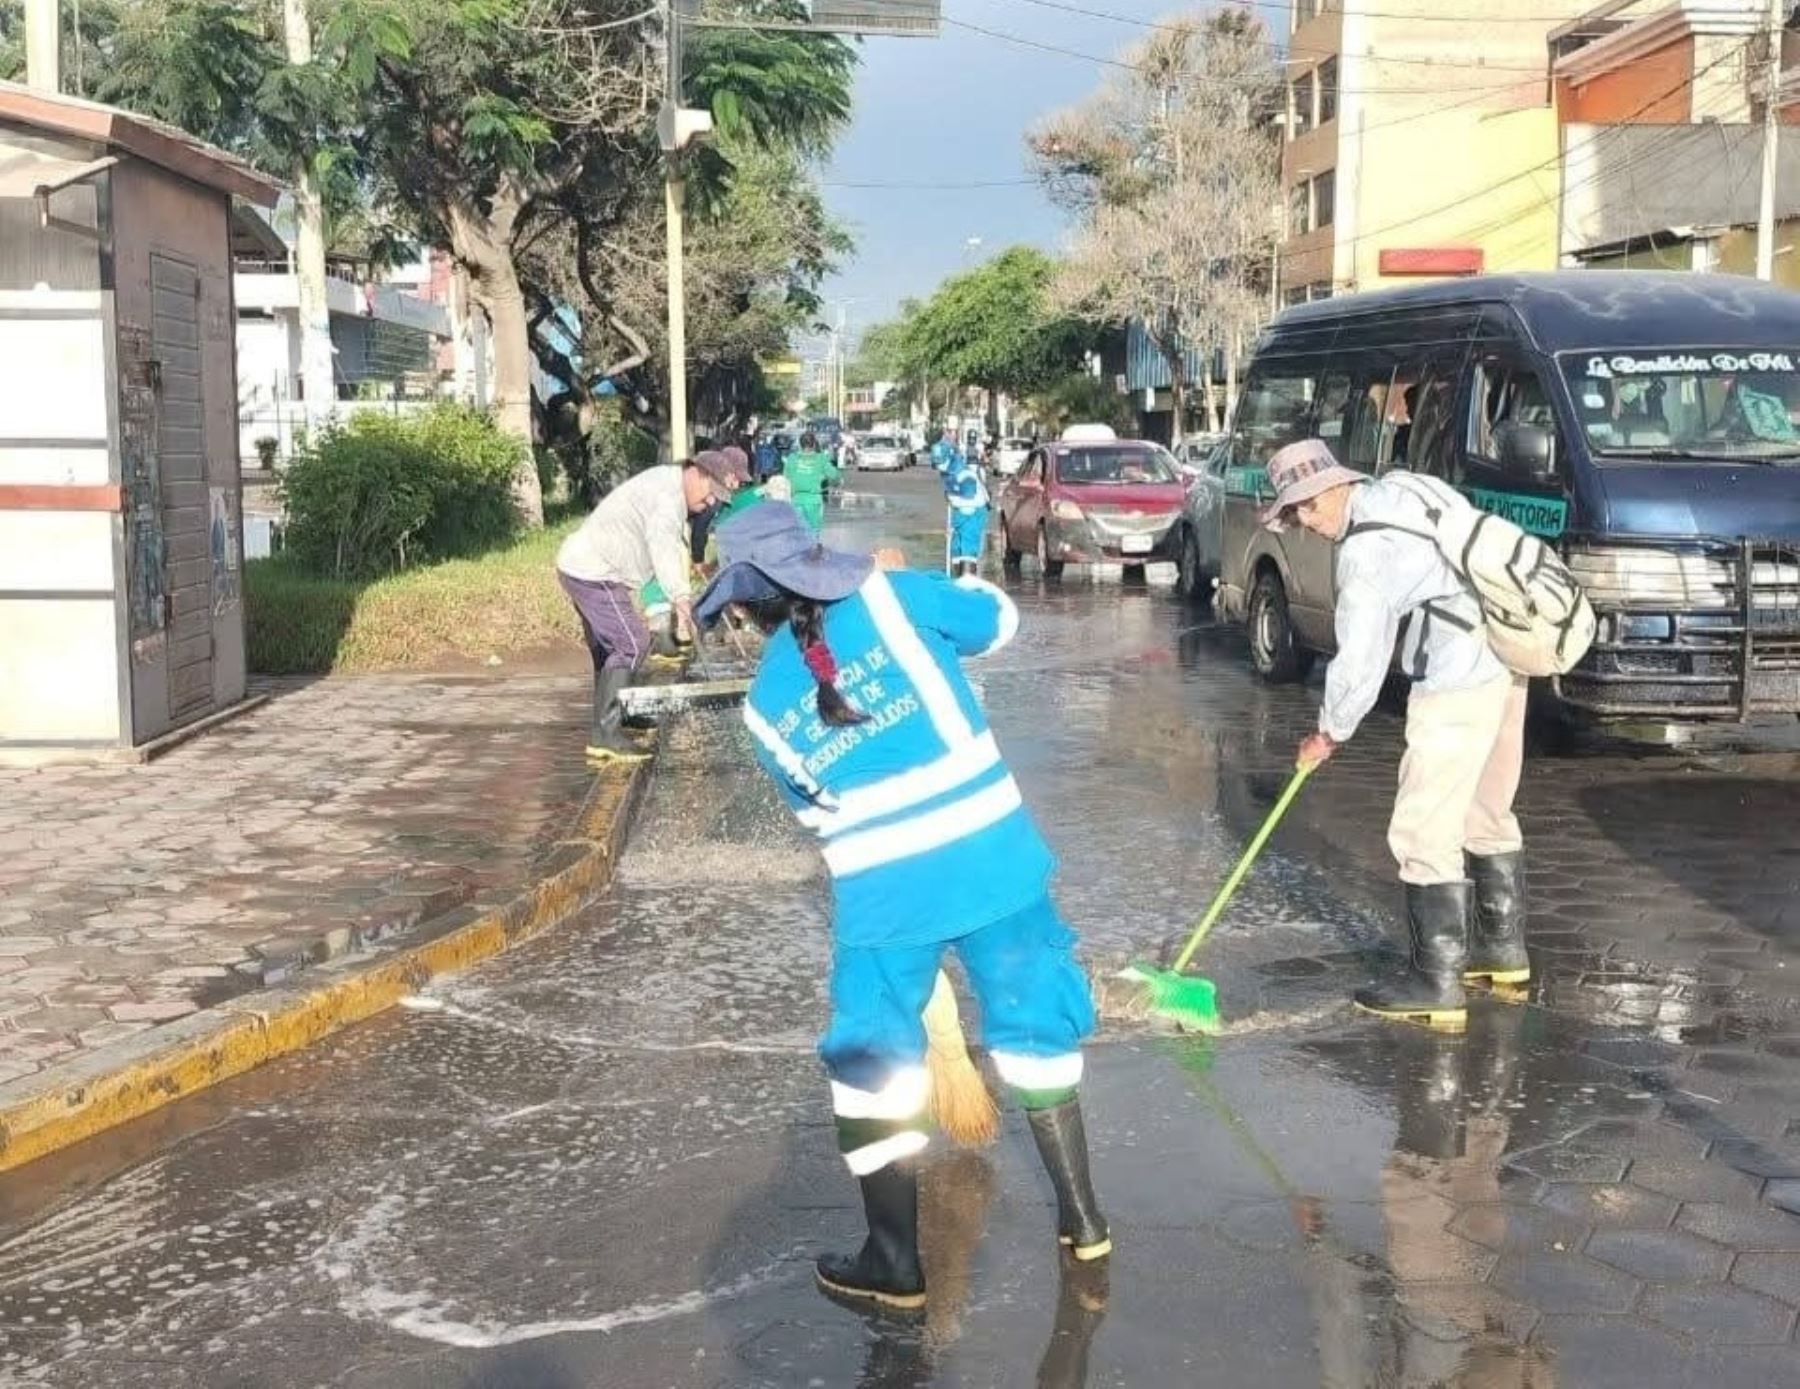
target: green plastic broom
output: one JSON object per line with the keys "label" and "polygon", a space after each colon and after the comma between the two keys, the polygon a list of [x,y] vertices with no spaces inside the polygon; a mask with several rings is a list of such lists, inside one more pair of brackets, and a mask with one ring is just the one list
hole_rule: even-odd
{"label": "green plastic broom", "polygon": [[1202,976],[1188,976],[1185,972],[1202,942],[1224,912],[1235,893],[1313,769],[1309,766],[1297,768],[1281,795],[1168,970],[1137,961],[1122,970],[1119,977],[1140,983],[1146,991],[1149,1013],[1168,1019],[1184,1030],[1215,1034],[1222,1026],[1215,983]]}

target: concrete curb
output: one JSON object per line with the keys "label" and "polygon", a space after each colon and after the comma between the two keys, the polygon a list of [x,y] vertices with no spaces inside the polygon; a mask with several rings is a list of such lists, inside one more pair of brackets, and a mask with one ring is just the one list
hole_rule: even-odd
{"label": "concrete curb", "polygon": [[491,894],[421,923],[380,953],[328,960],[309,969],[293,986],[258,989],[34,1075],[0,1085],[0,1171],[10,1170],[281,1056],[386,1009],[436,975],[467,968],[557,924],[609,881],[648,779],[650,762],[601,771],[567,835],[539,863],[535,880],[518,892]]}

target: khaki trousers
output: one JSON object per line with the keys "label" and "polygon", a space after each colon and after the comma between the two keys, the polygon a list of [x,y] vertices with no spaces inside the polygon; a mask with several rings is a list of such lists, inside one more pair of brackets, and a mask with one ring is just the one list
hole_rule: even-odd
{"label": "khaki trousers", "polygon": [[1422,885],[1465,880],[1464,851],[1485,856],[1518,850],[1523,842],[1512,806],[1521,779],[1527,680],[1509,675],[1474,689],[1430,694],[1414,693],[1409,701],[1398,792],[1388,838],[1403,882]]}

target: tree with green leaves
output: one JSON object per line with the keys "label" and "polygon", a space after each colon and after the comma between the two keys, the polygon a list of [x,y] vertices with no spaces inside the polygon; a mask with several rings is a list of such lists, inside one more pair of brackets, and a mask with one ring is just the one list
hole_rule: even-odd
{"label": "tree with green leaves", "polygon": [[[288,63],[272,0],[89,0],[83,16],[82,68],[95,76],[90,95],[182,125],[284,177],[301,162],[317,176],[326,201],[375,245],[401,239],[448,248],[492,327],[497,418],[516,437],[532,436],[533,318],[547,301],[572,306],[583,336],[597,336],[596,365],[645,341],[649,320],[632,325],[619,314],[623,285],[661,287],[661,253],[625,264],[603,265],[603,249],[619,231],[660,212],[662,165],[653,124],[663,88],[662,15],[639,0],[309,0],[316,48],[311,63]],[[704,31],[689,45],[688,99],[709,104],[723,138],[695,154],[687,182],[696,212],[722,207],[746,153],[784,151],[803,157],[822,152],[848,117],[854,50],[825,34],[733,29]],[[720,0],[714,13],[784,23],[805,17],[801,0]],[[802,250],[788,286],[803,310],[823,260]],[[533,520],[542,515],[535,473],[520,472],[520,508]],[[794,219],[824,222],[815,200],[792,207]],[[544,273],[548,245],[567,251],[557,274]],[[821,224],[797,240],[830,241]],[[0,56],[17,48],[0,26]]]}
{"label": "tree with green leaves", "polygon": [[901,355],[911,374],[925,376],[935,381],[982,388],[989,393],[989,427],[998,428],[997,394],[1024,395],[1056,379],[1080,363],[1091,339],[1091,329],[1079,319],[1050,307],[1049,291],[1057,266],[1045,253],[1029,247],[1013,247],[980,267],[947,280],[903,326]]}

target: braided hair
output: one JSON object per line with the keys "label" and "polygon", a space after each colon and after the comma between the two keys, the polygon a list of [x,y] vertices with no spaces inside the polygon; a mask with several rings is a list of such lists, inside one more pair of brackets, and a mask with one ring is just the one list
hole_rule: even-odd
{"label": "braided hair", "polygon": [[856,708],[836,686],[838,670],[835,656],[825,638],[823,627],[824,606],[817,601],[795,597],[789,603],[788,625],[800,647],[803,660],[817,684],[817,701],[820,718],[827,726],[849,726],[867,722],[868,716]]}

